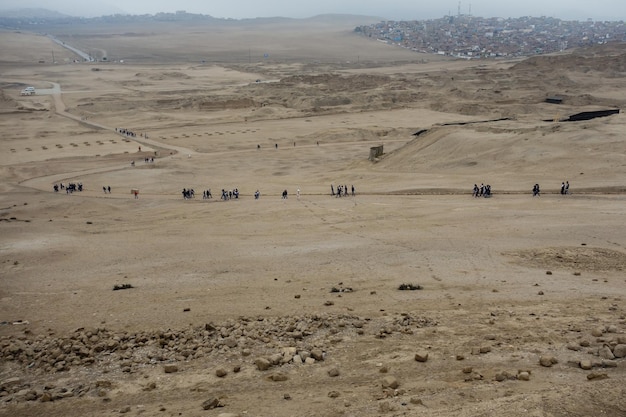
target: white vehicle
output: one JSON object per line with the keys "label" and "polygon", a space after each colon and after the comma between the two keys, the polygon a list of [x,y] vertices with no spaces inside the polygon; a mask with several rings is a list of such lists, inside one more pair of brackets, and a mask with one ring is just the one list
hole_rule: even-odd
{"label": "white vehicle", "polygon": [[29,86],[24,89],[26,91],[33,92],[33,93],[35,92],[35,88],[31,86]]}
{"label": "white vehicle", "polygon": [[30,96],[35,95],[35,91],[33,90],[25,89],[21,91],[21,95],[24,96]]}

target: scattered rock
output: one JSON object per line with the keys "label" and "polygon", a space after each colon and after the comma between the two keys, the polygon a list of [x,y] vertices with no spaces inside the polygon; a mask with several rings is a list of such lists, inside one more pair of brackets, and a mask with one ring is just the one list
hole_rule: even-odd
{"label": "scattered rock", "polygon": [[269,378],[271,381],[278,382],[288,381],[288,376],[280,371],[269,376]]}
{"label": "scattered rock", "polygon": [[220,378],[227,376],[228,372],[224,369],[223,368],[219,368],[215,371],[215,375]]}
{"label": "scattered rock", "polygon": [[389,388],[394,389],[398,388],[399,384],[397,380],[394,376],[385,376],[382,381],[382,387],[385,388]]}
{"label": "scattered rock", "polygon": [[523,371],[518,373],[517,378],[518,379],[522,381],[529,381],[530,377],[530,373],[526,371]]}
{"label": "scattered rock", "polygon": [[558,360],[552,355],[544,355],[542,356],[541,356],[539,361],[540,365],[546,367],[550,367],[558,363]]}
{"label": "scattered rock", "polygon": [[338,369],[336,368],[330,368],[332,369],[328,370],[328,375],[331,377],[336,377],[340,375],[340,373]]}
{"label": "scattered rock", "polygon": [[612,360],[616,358],[608,345],[604,345],[599,349],[598,354],[602,359],[605,359]]}
{"label": "scattered rock", "polygon": [[429,353],[425,351],[421,351],[421,352],[416,353],[414,357],[415,361],[420,362],[426,362],[428,359]]}
{"label": "scattered rock", "polygon": [[177,365],[173,364],[165,364],[163,368],[165,373],[175,373],[179,370]]}
{"label": "scattered rock", "polygon": [[9,378],[0,382],[0,388],[5,389],[3,390],[9,389],[13,387],[21,385],[22,381],[19,377],[12,377],[14,378]]}
{"label": "scattered rock", "polygon": [[255,366],[256,364],[258,370],[263,371],[264,371],[270,368],[271,364],[270,361],[264,358],[257,358],[255,361]]}
{"label": "scattered rock", "polygon": [[113,288],[114,291],[121,290],[129,289],[134,288],[131,284],[115,284]]}
{"label": "scattered rock", "polygon": [[579,367],[584,370],[591,370],[592,368],[592,363],[590,360],[584,359],[586,360],[581,360],[579,363]]}
{"label": "scattered rock", "polygon": [[202,407],[204,410],[208,410],[216,408],[221,406],[220,403],[219,399],[217,397],[213,397],[211,398],[206,400],[202,403]]}
{"label": "scattered rock", "polygon": [[595,371],[588,374],[587,375],[587,379],[590,380],[598,380],[607,379],[608,377],[608,373],[596,372]]}
{"label": "scattered rock", "polygon": [[602,336],[604,332],[604,328],[600,327],[596,327],[598,328],[594,328],[591,333],[593,337],[600,337]]}
{"label": "scattered rock", "polygon": [[626,344],[619,344],[615,346],[613,350],[613,354],[615,358],[622,358],[626,357]]}
{"label": "scattered rock", "polygon": [[324,359],[324,354],[322,350],[320,349],[312,349],[309,355],[317,361],[323,361]]}
{"label": "scattered rock", "polygon": [[328,393],[328,397],[332,398],[336,398],[340,396],[340,393],[337,391],[331,391]]}

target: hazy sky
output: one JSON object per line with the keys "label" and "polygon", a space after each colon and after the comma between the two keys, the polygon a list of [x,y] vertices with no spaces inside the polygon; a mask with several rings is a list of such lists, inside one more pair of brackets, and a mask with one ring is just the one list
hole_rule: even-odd
{"label": "hazy sky", "polygon": [[[286,17],[305,18],[320,14],[337,13],[377,16],[392,20],[416,20],[442,17],[450,13],[456,16],[459,8],[458,0],[435,1],[431,0],[315,0],[308,1],[288,0],[90,0],[0,0],[0,8],[41,7],[72,15],[93,16],[116,13],[141,14],[184,10],[191,13],[200,13],[222,18]],[[626,20],[626,0],[521,0],[517,1],[495,0],[474,0],[460,2],[461,13],[472,15],[486,17],[548,16],[568,20],[584,20],[588,18],[595,20]]]}

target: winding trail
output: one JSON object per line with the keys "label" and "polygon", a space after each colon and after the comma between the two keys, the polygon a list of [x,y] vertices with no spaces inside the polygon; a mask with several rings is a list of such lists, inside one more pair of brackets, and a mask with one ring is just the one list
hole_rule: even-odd
{"label": "winding trail", "polygon": [[[196,155],[196,152],[188,148],[166,144],[143,137],[139,138],[120,134],[115,128],[108,126],[89,120],[84,119],[67,111],[67,107],[62,98],[62,92],[60,84],[48,81],[53,86],[49,89],[38,89],[35,95],[50,95],[54,103],[54,109],[56,114],[97,130],[108,130],[117,135],[142,145],[154,146],[156,148],[164,149],[183,154],[192,155]],[[117,171],[128,168],[128,164],[107,167],[48,175],[28,179],[18,182],[22,186],[45,191],[49,191],[50,184],[64,181],[68,178],[100,173]]]}

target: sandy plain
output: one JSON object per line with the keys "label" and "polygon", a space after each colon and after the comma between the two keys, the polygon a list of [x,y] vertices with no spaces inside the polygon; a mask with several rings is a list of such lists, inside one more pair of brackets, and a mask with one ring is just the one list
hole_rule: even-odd
{"label": "sandy plain", "polygon": [[[38,33],[0,31],[1,57],[0,140],[0,337],[0,416],[95,416],[126,415],[173,416],[555,416],[626,416],[626,359],[608,357],[625,343],[626,317],[626,165],[623,114],[579,122],[558,121],[579,112],[623,107],[626,84],[624,45],[618,44],[523,60],[457,61],[408,51],[353,35],[356,18],[201,26],[176,24],[51,28],[46,31],[109,62],[73,63],[74,55]],[[356,196],[331,198],[331,183],[356,187]],[[52,192],[54,183],[82,182],[82,193]],[[473,183],[492,185],[493,198],[471,198]],[[238,200],[220,201],[220,189],[240,189]],[[258,358],[275,359],[269,371],[257,370]],[[384,155],[368,161],[370,147],[383,145]],[[315,363],[296,363],[315,351],[324,353]],[[36,86],[37,96],[18,96],[25,85]],[[182,188],[195,188],[196,199],[182,200]],[[560,183],[570,181],[570,195],[559,194]],[[539,365],[550,354],[559,362],[550,367]],[[420,285],[422,290],[399,291],[400,284]],[[547,104],[546,97],[563,96],[562,105]],[[220,406],[203,410],[203,402],[215,398]],[[530,189],[539,182],[543,195],[533,198]],[[428,352],[427,362],[415,361],[415,353]],[[214,199],[203,200],[200,193],[210,187]],[[131,129],[136,137],[119,134],[115,128]],[[179,371],[165,374],[164,365],[175,365]],[[112,291],[125,283],[134,288]]]}

